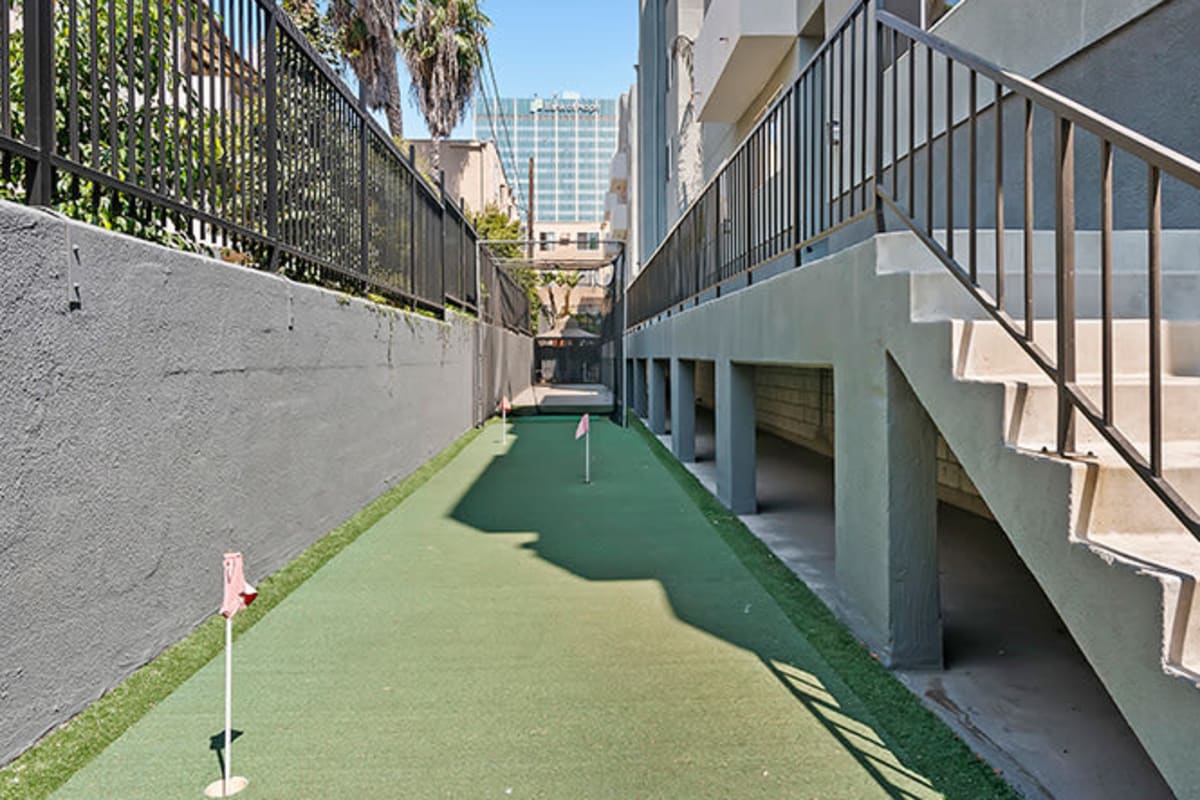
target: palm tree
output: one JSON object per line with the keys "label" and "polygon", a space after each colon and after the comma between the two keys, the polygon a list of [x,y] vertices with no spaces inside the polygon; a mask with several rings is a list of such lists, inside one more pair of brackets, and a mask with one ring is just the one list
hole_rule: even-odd
{"label": "palm tree", "polygon": [[400,14],[406,25],[399,37],[400,48],[412,76],[412,91],[434,141],[433,158],[435,171],[440,168],[440,141],[448,136],[463,117],[480,75],[487,41],[485,32],[492,22],[479,8],[478,0],[402,0]]}
{"label": "palm tree", "polygon": [[330,14],[336,28],[339,47],[357,76],[364,102],[371,110],[384,109],[391,135],[396,141],[403,138],[402,102],[398,72],[396,38],[396,29],[400,19],[401,0],[334,0]]}

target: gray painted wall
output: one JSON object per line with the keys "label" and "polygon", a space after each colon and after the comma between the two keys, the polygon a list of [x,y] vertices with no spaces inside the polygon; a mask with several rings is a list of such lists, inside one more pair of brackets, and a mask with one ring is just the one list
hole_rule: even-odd
{"label": "gray painted wall", "polygon": [[[245,552],[250,581],[265,577],[413,470],[474,424],[475,322],[454,315],[444,323],[61,220],[39,211],[0,203],[0,477],[0,744],[2,764],[214,613],[220,601],[220,555],[229,548]],[[532,343],[507,331],[483,330],[509,374],[497,369],[496,385],[529,383]],[[81,307],[68,309],[68,285],[79,283]]]}

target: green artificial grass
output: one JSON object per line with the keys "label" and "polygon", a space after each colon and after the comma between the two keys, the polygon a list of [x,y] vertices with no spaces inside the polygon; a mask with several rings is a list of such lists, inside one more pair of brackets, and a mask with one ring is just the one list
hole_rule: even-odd
{"label": "green artificial grass", "polygon": [[[0,770],[0,800],[11,800],[47,797],[201,668],[222,652],[224,641],[224,620],[215,615],[69,721],[45,736],[37,744]],[[479,429],[471,429],[400,482],[319,540],[278,571],[258,584],[259,594],[256,602],[234,617],[233,635],[236,640],[325,564],[419,488],[481,433]]]}
{"label": "green artificial grass", "polygon": [[[573,440],[576,417],[514,422],[505,447],[497,429],[461,441],[434,464],[400,504],[388,503],[322,559],[323,564],[235,646],[234,772],[251,778],[246,799],[303,797],[596,798],[798,798],[860,800],[865,798],[1012,797],[1011,791],[853,640],[803,585],[654,442],[597,418],[591,423],[592,484],[583,484],[582,443]],[[209,739],[220,733],[223,663],[214,658],[173,691],[167,685],[141,704],[139,721],[93,744],[91,763],[47,750],[41,758],[60,778],[77,769],[55,796],[69,799],[195,797],[220,771]],[[206,659],[219,653],[219,626],[214,626]],[[126,716],[119,697],[109,712]]]}
{"label": "green artificial grass", "polygon": [[864,704],[878,724],[891,748],[904,756],[910,766],[931,780],[949,798],[1015,798],[1019,797],[979,755],[975,753],[898,680],[835,618],[827,606],[759,539],[691,474],[641,421],[631,416],[631,426],[637,429],[655,455],[680,484],[735,555],[779,605],[790,620]]}

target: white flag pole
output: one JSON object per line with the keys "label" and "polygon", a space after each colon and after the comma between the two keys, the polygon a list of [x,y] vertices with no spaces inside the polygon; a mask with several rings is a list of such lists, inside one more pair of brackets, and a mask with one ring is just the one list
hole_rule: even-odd
{"label": "white flag pole", "polygon": [[585,431],[585,483],[590,484],[590,423]]}
{"label": "white flag pole", "polygon": [[225,582],[225,598],[220,611],[225,617],[225,660],[224,743],[222,757],[223,774],[205,788],[204,794],[208,797],[229,797],[238,793],[248,785],[247,778],[233,776],[231,764],[232,718],[232,618],[239,608],[243,608],[256,597],[256,590],[242,578],[241,553],[227,553],[224,562]]}
{"label": "white flag pole", "polygon": [[231,698],[232,692],[232,617],[227,617],[225,628],[225,725],[224,748],[224,782],[223,793],[226,797],[230,795],[231,757],[232,722]]}

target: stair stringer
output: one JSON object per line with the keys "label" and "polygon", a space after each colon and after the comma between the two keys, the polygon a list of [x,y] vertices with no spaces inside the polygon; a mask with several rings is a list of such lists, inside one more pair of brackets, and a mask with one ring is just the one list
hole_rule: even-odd
{"label": "stair stringer", "polygon": [[[1134,559],[1077,535],[1081,512],[1095,486],[1094,465],[1011,448],[1003,435],[1014,389],[1001,383],[957,378],[956,320],[914,321],[912,287],[931,278],[878,265],[875,279],[894,284],[881,291],[903,292],[909,302],[892,307],[907,312],[888,321],[885,347],[983,497],[1014,548],[1062,618],[1079,647],[1169,784],[1180,797],[1200,797],[1200,760],[1196,759],[1196,743],[1200,738],[1200,690],[1168,658],[1169,644],[1178,641],[1179,631],[1167,631],[1177,617],[1173,604],[1189,594],[1184,584],[1192,577]],[[966,294],[947,273],[943,279],[953,285],[940,287],[951,307],[962,308]],[[919,299],[922,317],[933,316],[927,291]]]}

